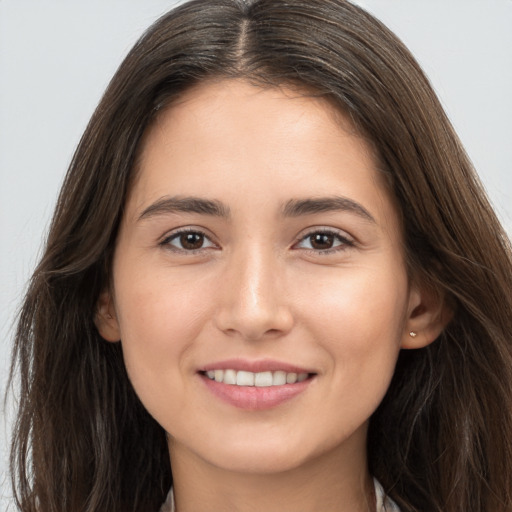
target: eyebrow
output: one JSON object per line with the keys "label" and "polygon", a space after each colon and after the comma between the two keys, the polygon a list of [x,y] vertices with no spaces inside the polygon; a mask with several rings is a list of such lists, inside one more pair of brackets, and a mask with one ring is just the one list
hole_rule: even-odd
{"label": "eyebrow", "polygon": [[150,205],[140,214],[138,220],[144,219],[158,215],[178,212],[183,213],[192,213],[227,218],[230,214],[229,208],[219,201],[195,197],[184,197],[175,196],[171,197],[163,197]]}
{"label": "eyebrow", "polygon": [[[162,197],[143,210],[138,219],[141,220],[159,215],[178,212],[183,213],[193,213],[224,218],[230,217],[230,209],[220,201],[196,197],[187,197],[173,196],[171,197]],[[360,204],[348,198],[337,196],[332,196],[328,197],[295,199],[290,200],[283,205],[282,214],[286,217],[296,217],[326,212],[335,212],[342,211],[355,214],[360,217],[373,223],[376,223],[374,217]]]}
{"label": "eyebrow", "polygon": [[342,211],[352,213],[360,217],[373,223],[376,223],[374,217],[360,204],[348,198],[337,196],[331,196],[329,197],[299,199],[292,199],[285,204],[283,210],[283,215],[287,217],[296,217],[300,216],[326,212],[333,212]]}

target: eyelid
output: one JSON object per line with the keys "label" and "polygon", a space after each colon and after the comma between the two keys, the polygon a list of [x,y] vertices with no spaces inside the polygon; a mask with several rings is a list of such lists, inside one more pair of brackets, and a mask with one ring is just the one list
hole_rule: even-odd
{"label": "eyelid", "polygon": [[[324,226],[313,226],[301,232],[296,238],[291,247],[293,249],[299,249],[317,254],[327,254],[344,250],[357,244],[355,239],[345,231],[336,228]],[[157,244],[175,252],[180,252],[190,254],[214,248],[220,249],[219,244],[215,241],[215,237],[209,233],[209,230],[198,226],[182,226],[166,232],[160,239]],[[334,236],[341,243],[331,248],[325,249],[303,248],[296,246],[314,234],[324,234]],[[170,241],[177,239],[181,235],[187,233],[196,233],[201,235],[209,242],[209,246],[196,249],[186,249],[177,247],[170,244]]]}
{"label": "eyelid", "polygon": [[[317,254],[328,254],[345,250],[356,245],[356,242],[354,238],[346,232],[342,230],[330,227],[322,226],[314,226],[300,233],[293,244],[291,249],[296,248],[311,252]],[[327,249],[301,248],[296,246],[314,234],[324,234],[331,235],[337,238],[341,243],[334,247]]]}
{"label": "eyelid", "polygon": [[[214,238],[206,229],[196,226],[182,226],[184,227],[179,227],[165,233],[158,242],[159,245],[175,252],[180,252],[189,254],[193,254],[200,251],[208,250],[214,248],[220,248],[218,244],[214,239]],[[196,233],[201,235],[212,244],[211,246],[198,248],[199,249],[182,249],[178,247],[172,246],[169,242],[176,239],[181,235],[188,233]]]}

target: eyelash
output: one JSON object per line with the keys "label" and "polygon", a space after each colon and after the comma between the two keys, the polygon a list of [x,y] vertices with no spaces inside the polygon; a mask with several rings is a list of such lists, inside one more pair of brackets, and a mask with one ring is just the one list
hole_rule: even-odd
{"label": "eyelash", "polygon": [[[193,254],[212,248],[218,247],[203,230],[192,228],[185,228],[175,232],[170,235],[165,237],[159,244],[173,251],[182,253]],[[326,255],[345,250],[355,245],[354,241],[335,230],[323,228],[318,228],[299,237],[292,246],[292,249],[297,247],[302,241],[303,243],[315,235],[325,235],[333,237],[339,244],[327,249],[303,248],[305,251],[316,254]],[[199,235],[204,240],[208,240],[211,245],[207,247],[200,247],[196,249],[187,249],[183,247],[176,247],[171,244],[172,241],[179,240],[182,236],[188,234]]]}
{"label": "eyelash", "polygon": [[355,245],[355,242],[347,236],[336,230],[325,228],[317,228],[299,237],[292,247],[295,247],[299,244],[309,239],[315,235],[323,235],[332,236],[340,244],[328,249],[303,248],[308,252],[321,255],[327,255],[343,251]]}
{"label": "eyelash", "polygon": [[[217,246],[204,231],[196,228],[185,228],[179,230],[164,238],[159,244],[175,252],[185,253],[190,254],[194,254],[198,252],[203,251],[212,247],[217,247]],[[179,240],[181,236],[191,234],[202,236],[204,240],[208,240],[212,245],[208,247],[202,247],[195,249],[188,249],[172,246],[171,242],[175,240]]]}

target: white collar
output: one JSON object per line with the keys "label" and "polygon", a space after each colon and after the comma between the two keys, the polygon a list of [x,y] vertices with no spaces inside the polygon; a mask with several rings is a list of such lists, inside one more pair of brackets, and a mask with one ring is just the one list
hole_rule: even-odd
{"label": "white collar", "polygon": [[[400,512],[400,510],[393,500],[386,495],[383,489],[381,484],[374,478],[374,484],[376,500],[376,512]],[[160,512],[175,512],[175,506],[173,489],[171,488],[165,502],[161,507]]]}

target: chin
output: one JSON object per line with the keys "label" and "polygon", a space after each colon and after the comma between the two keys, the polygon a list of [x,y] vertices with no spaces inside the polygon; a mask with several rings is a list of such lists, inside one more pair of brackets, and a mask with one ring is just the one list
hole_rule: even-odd
{"label": "chin", "polygon": [[269,435],[258,438],[247,435],[243,439],[234,440],[233,438],[214,444],[216,449],[212,450],[212,445],[208,446],[203,453],[203,458],[213,465],[226,471],[242,474],[262,474],[282,473],[296,470],[337,451],[340,441],[331,443],[321,442],[314,443],[310,437],[296,436],[280,436],[274,439]]}
{"label": "chin", "polygon": [[270,449],[260,449],[253,450],[237,450],[223,456],[215,457],[215,465],[227,471],[240,474],[264,474],[281,473],[294,470],[299,468],[308,461],[308,456],[298,456],[295,450],[282,450],[278,451]]}

